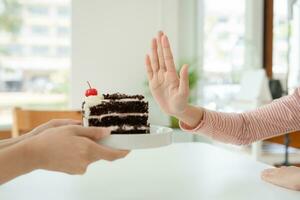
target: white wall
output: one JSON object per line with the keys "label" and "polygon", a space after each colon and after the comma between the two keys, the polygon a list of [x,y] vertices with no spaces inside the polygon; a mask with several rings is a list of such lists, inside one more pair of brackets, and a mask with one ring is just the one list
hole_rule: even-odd
{"label": "white wall", "polygon": [[[79,108],[84,96],[84,92],[87,87],[86,81],[88,80],[102,93],[121,92],[134,94],[137,93],[145,93],[145,88],[144,83],[146,79],[144,67],[144,59],[145,55],[149,50],[151,40],[158,30],[162,29],[167,32],[173,45],[175,57],[178,58],[179,34],[179,5],[180,0],[90,0],[86,1],[78,0],[73,0],[72,3],[72,29],[73,27],[72,45],[72,108]],[[168,119],[160,113],[158,108],[151,100],[151,123],[168,124]]]}

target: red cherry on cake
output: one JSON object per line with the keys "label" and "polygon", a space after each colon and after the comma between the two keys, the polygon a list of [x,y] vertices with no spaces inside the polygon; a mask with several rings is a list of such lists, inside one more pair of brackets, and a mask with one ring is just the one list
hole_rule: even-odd
{"label": "red cherry on cake", "polygon": [[86,97],[91,96],[97,96],[97,94],[98,94],[96,89],[92,88],[91,88],[87,90],[86,91],[85,95]]}
{"label": "red cherry on cake", "polygon": [[86,90],[85,95],[86,97],[91,96],[97,96],[98,94],[97,89],[91,87],[90,83],[87,81],[88,84],[90,88]]}

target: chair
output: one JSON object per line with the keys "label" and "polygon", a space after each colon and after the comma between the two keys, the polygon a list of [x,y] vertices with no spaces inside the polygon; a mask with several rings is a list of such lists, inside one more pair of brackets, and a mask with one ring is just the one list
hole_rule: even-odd
{"label": "chair", "polygon": [[32,110],[28,109],[14,108],[13,111],[13,122],[12,133],[12,137],[16,137],[27,132],[28,132],[38,126],[53,119],[69,119],[82,120],[82,116],[81,111],[68,111],[46,110]]}
{"label": "chair", "polygon": [[0,130],[0,140],[7,139],[11,138],[11,130]]}

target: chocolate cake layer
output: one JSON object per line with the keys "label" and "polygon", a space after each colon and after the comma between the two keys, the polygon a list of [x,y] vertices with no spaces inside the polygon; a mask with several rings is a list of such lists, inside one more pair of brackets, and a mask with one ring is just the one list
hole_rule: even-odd
{"label": "chocolate cake layer", "polygon": [[114,116],[109,116],[107,117],[103,117],[101,120],[96,118],[89,118],[88,121],[90,126],[108,126],[119,125],[119,126],[123,125],[127,125],[138,126],[138,125],[143,126],[147,126],[148,124],[148,116],[128,116],[124,117]]}
{"label": "chocolate cake layer", "polygon": [[117,101],[106,101],[108,102],[103,102],[100,104],[96,106],[90,107],[90,114],[91,116],[96,115],[100,115],[114,113],[147,113],[148,111],[148,103],[143,101],[123,101],[125,102]]}
{"label": "chocolate cake layer", "polygon": [[106,94],[102,95],[104,96],[104,99],[118,100],[121,99],[136,99],[140,100],[144,99],[144,96],[140,95],[129,95],[117,93],[113,94]]}

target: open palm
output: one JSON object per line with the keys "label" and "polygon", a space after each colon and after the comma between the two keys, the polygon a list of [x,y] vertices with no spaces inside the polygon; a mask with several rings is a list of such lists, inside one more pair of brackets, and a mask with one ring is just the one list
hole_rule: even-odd
{"label": "open palm", "polygon": [[168,37],[161,32],[159,32],[157,38],[152,39],[152,51],[151,58],[148,54],[145,61],[149,83],[150,90],[155,99],[160,106],[163,111],[170,115],[175,116],[185,111],[188,104],[189,89],[188,70],[188,66],[186,65],[183,66],[180,72],[180,76],[178,76],[174,62],[172,53]]}

